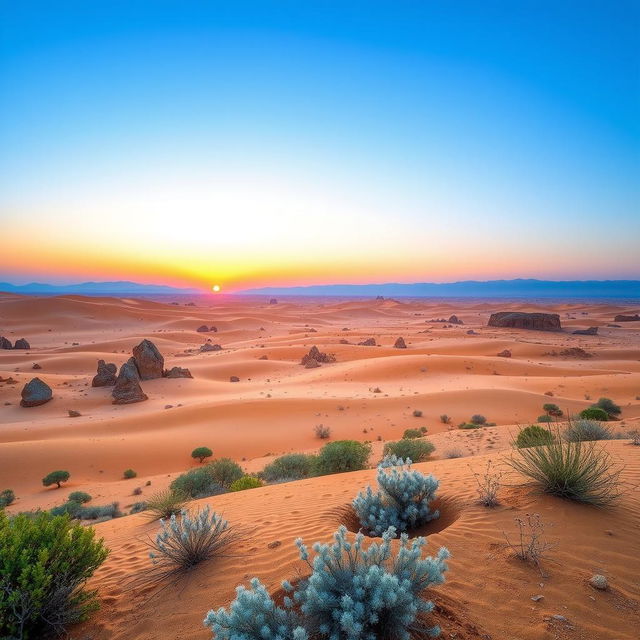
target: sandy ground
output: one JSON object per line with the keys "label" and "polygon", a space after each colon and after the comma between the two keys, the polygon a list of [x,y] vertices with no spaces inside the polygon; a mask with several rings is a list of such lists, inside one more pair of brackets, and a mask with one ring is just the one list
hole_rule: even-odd
{"label": "sandy ground", "polygon": [[[605,395],[622,405],[624,421],[614,428],[623,431],[640,423],[640,322],[608,327],[617,313],[637,313],[637,307],[596,304],[531,305],[499,302],[285,301],[273,306],[255,300],[203,299],[195,307],[142,300],[69,296],[37,299],[0,293],[0,336],[30,341],[30,351],[0,351],[0,378],[17,382],[0,382],[0,489],[12,488],[18,497],[12,512],[58,505],[74,490],[88,491],[97,505],[117,500],[123,510],[195,464],[189,454],[195,446],[208,445],[217,457],[231,456],[251,472],[261,469],[273,456],[292,451],[313,451],[323,444],[313,433],[317,423],[331,427],[332,439],[372,440],[376,460],[385,441],[398,439],[407,427],[425,427],[436,448],[434,460],[417,466],[440,477],[444,529],[430,536],[431,551],[444,544],[454,553],[447,582],[435,593],[446,638],[607,638],[620,640],[637,637],[640,588],[638,479],[640,449],[620,440],[606,445],[624,464],[629,490],[617,506],[604,512],[505,487],[502,506],[490,511],[474,504],[474,472],[488,455],[500,462],[508,452],[511,434],[540,415],[543,403],[552,401],[571,413]],[[187,582],[154,595],[135,583],[149,565],[144,542],[158,527],[135,515],[95,526],[113,552],[95,578],[104,606],[91,622],[71,633],[75,639],[208,638],[201,621],[208,609],[229,603],[236,585],[257,574],[271,589],[300,569],[292,539],[327,540],[345,516],[342,508],[375,476],[372,470],[268,487],[204,500],[251,533],[238,545],[237,555],[196,570]],[[150,400],[133,405],[113,406],[110,388],[91,388],[98,358],[121,365],[144,337],[153,340],[165,357],[165,367],[189,367],[194,379],[160,379],[141,383]],[[502,531],[514,532],[514,517],[532,511],[540,513],[554,542],[546,577],[508,557]],[[560,313],[565,331],[559,333],[487,328],[488,314],[500,310],[548,311]],[[35,375],[54,388],[54,400],[40,407],[20,408],[20,389]],[[313,344],[335,355],[337,362],[306,370],[298,362]],[[71,481],[61,489],[44,489],[40,478],[59,468],[71,471]],[[479,412],[498,425],[473,432],[457,430],[456,425]],[[593,572],[606,574],[613,588],[598,593],[586,583]],[[578,346],[593,355],[587,359],[558,356],[559,350]],[[449,326],[428,321],[456,313],[465,324]],[[197,353],[207,338],[223,346],[221,352]],[[598,336],[573,336],[570,330],[598,326]],[[216,325],[218,333],[196,333],[201,324]],[[398,335],[407,341],[406,351],[392,348]],[[126,467],[137,470],[137,479],[122,480]],[[356,345],[371,336],[382,346]],[[451,450],[459,450],[465,457],[445,459]],[[512,358],[496,357],[504,348],[512,351]],[[451,426],[438,420],[445,413],[451,416]],[[132,496],[134,487],[143,487],[143,496]],[[81,417],[69,418],[68,409],[80,411]],[[557,613],[569,621],[546,620]]]}

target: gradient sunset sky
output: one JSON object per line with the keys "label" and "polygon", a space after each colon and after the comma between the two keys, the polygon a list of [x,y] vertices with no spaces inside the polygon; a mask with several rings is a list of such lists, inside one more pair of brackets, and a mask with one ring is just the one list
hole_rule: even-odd
{"label": "gradient sunset sky", "polygon": [[140,282],[235,289],[266,285],[513,278],[576,279],[640,278],[640,3],[635,1],[461,1],[367,2],[120,1],[0,2],[0,280],[14,283],[128,279]]}

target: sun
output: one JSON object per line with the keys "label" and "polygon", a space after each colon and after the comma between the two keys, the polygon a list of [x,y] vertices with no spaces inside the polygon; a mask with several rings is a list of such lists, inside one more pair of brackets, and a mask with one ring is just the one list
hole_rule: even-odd
{"label": "sun", "polygon": [[221,288],[219,287],[221,286],[217,285],[218,284],[212,286],[212,290],[215,292],[219,292]]}

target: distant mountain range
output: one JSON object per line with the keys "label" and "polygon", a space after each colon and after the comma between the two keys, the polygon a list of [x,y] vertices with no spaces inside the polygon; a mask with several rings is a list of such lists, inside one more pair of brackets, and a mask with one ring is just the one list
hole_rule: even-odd
{"label": "distant mountain range", "polygon": [[449,283],[426,283],[342,284],[287,287],[269,287],[243,290],[240,294],[255,295],[330,296],[353,297],[365,296],[404,297],[478,297],[490,298],[515,297],[540,298],[611,298],[640,299],[640,280],[568,281],[551,281],[531,279],[515,279],[510,280],[476,281],[465,281]]}
{"label": "distant mountain range", "polygon": [[56,285],[41,283],[31,283],[23,285],[16,285],[0,282],[0,292],[9,292],[23,294],[57,295],[74,294],[91,296],[108,295],[146,295],[197,294],[202,292],[198,289],[179,288],[161,285],[142,284],[128,281],[118,281],[114,282],[88,282],[65,285]]}

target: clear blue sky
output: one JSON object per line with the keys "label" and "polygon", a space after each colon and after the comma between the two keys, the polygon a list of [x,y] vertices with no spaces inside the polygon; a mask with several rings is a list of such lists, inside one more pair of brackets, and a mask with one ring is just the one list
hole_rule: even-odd
{"label": "clear blue sky", "polygon": [[504,277],[591,278],[640,277],[640,120],[640,2],[475,1],[370,2],[135,2],[1,2],[0,27],[0,277],[15,281],[125,277],[148,281],[220,283],[231,288],[259,284],[383,280],[414,281]]}

